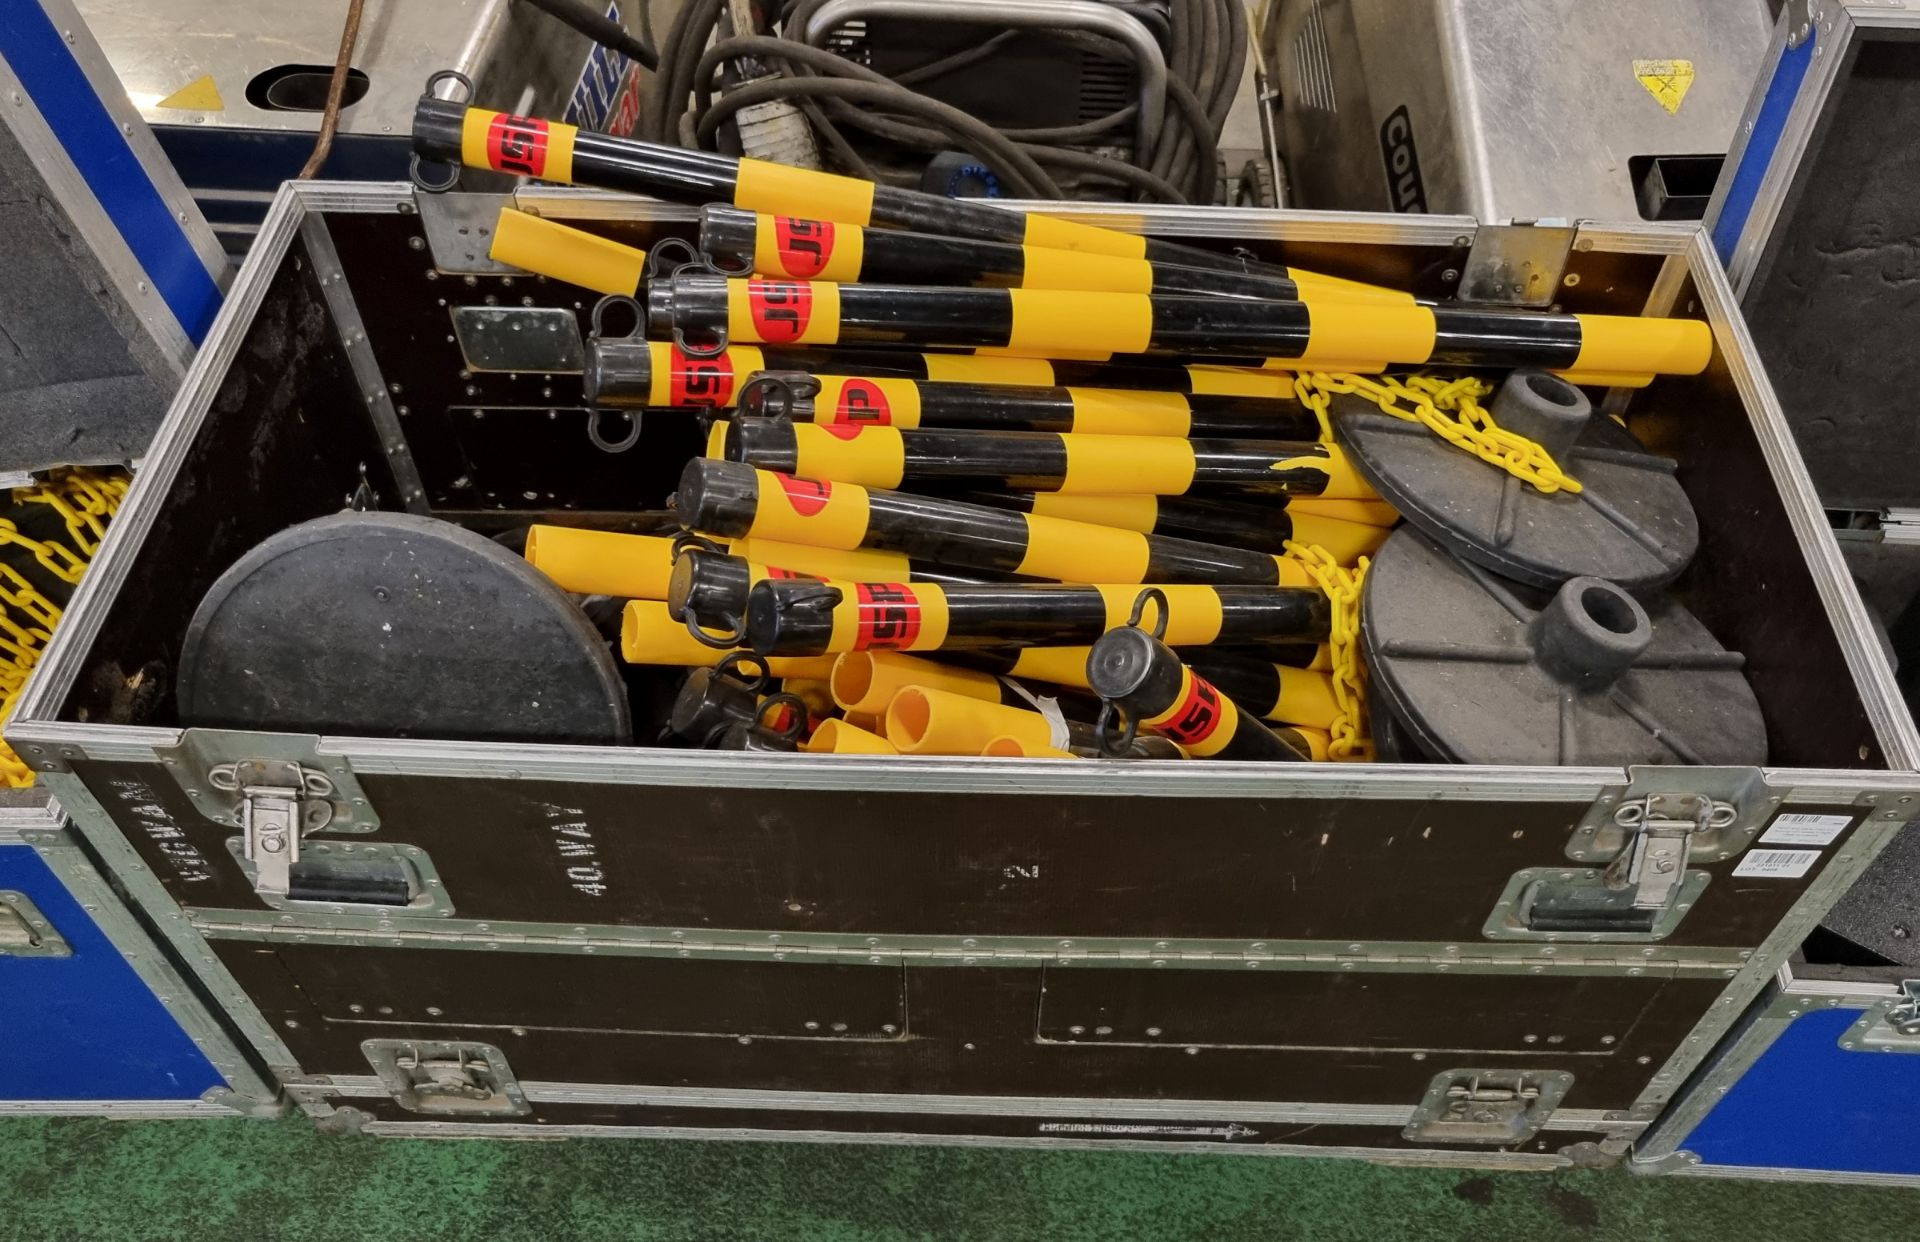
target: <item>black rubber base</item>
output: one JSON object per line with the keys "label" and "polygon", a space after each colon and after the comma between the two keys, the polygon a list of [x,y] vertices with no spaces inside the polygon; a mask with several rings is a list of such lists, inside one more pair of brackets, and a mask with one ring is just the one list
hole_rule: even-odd
{"label": "black rubber base", "polygon": [[196,611],[183,645],[178,691],[181,722],[193,726],[449,739],[625,744],[633,740],[625,687],[605,641],[575,602],[517,555],[459,526],[427,518],[389,513],[343,513],[293,526],[258,545],[217,580]]}
{"label": "black rubber base", "polygon": [[1674,475],[1674,463],[1648,452],[1614,420],[1596,415],[1559,463],[1585,490],[1545,494],[1464,450],[1444,442],[1420,424],[1385,414],[1363,396],[1335,395],[1331,407],[1334,430],[1360,474],[1415,526],[1461,555],[1504,576],[1540,587],[1554,587],[1572,577],[1597,576],[1639,593],[1670,583],[1686,566],[1698,548],[1699,532],[1692,505]]}
{"label": "black rubber base", "polygon": [[[1388,712],[1388,742],[1400,757],[1495,765],[1764,764],[1767,753],[1765,724],[1739,655],[1727,652],[1688,611],[1672,601],[1654,600],[1636,613],[1628,596],[1604,584],[1571,583],[1565,598],[1500,579],[1453,556],[1418,530],[1401,527],[1378,552],[1367,579],[1362,612],[1363,655],[1370,674],[1370,703],[1377,718]],[[1599,633],[1638,634],[1643,650],[1613,653],[1622,671],[1577,668],[1586,654],[1540,617],[1568,605],[1589,608],[1578,619]]]}

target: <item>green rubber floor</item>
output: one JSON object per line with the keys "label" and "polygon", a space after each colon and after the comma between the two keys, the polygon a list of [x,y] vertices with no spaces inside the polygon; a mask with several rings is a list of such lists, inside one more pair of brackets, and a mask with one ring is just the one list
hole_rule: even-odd
{"label": "green rubber floor", "polygon": [[0,1237],[12,1242],[191,1239],[195,1242],[416,1242],[420,1240],[567,1242],[574,1239],[871,1242],[1044,1239],[1048,1242],[1356,1240],[1383,1242],[1591,1239],[1911,1242],[1920,1223],[1920,1192],[1869,1187],[1641,1178],[1618,1172],[1492,1173],[1432,1168],[1389,1168],[1348,1161],[953,1148],[627,1140],[480,1142],[325,1137],[301,1121],[116,1122],[80,1119],[12,1119],[0,1123]]}

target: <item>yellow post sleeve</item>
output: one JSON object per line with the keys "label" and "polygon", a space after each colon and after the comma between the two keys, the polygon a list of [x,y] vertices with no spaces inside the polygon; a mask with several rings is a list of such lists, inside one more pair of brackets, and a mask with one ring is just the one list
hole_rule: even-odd
{"label": "yellow post sleeve", "polygon": [[906,580],[909,573],[909,558],[899,553],[869,549],[831,549],[756,538],[736,540],[731,549],[733,554],[768,566],[820,577],[855,582],[893,582]]}
{"label": "yellow post sleeve", "polygon": [[1114,390],[1091,388],[1068,388],[1074,407],[1073,433],[1131,436],[1185,437],[1190,434],[1192,422],[1189,402],[1183,394],[1168,392]]}
{"label": "yellow post sleeve", "polygon": [[864,256],[864,230],[856,226],[790,216],[757,213],[753,267],[757,274],[779,278],[851,282],[859,279]]}
{"label": "yellow post sleeve", "polygon": [[927,354],[923,356],[928,379],[933,381],[1035,386],[1052,386],[1055,381],[1054,369],[1047,359],[976,354]]}
{"label": "yellow post sleeve", "polygon": [[1145,577],[1150,560],[1146,535],[1085,523],[1029,514],[1023,515],[1027,531],[1027,552],[1014,572],[1031,576],[1083,583],[1109,582],[1114,583],[1141,582]]}
{"label": "yellow post sleeve", "polygon": [[1387,362],[1417,364],[1425,362],[1434,350],[1437,326],[1432,309],[1415,304],[1398,305],[1376,302],[1315,301],[1309,306],[1309,345],[1297,362],[1328,370],[1336,362],[1366,358]]}
{"label": "yellow post sleeve", "polygon": [[900,378],[815,375],[822,388],[814,399],[813,426],[888,426],[910,429],[920,426],[921,394],[917,381]]}
{"label": "yellow post sleeve", "polygon": [[1280,681],[1279,700],[1263,714],[1267,720],[1325,730],[1330,729],[1340,712],[1330,673],[1275,665]]}
{"label": "yellow post sleeve", "polygon": [[1037,712],[1005,706],[938,689],[910,686],[898,690],[887,709],[885,735],[903,754],[977,756],[989,740],[1009,735],[1029,744],[1053,746],[1052,722]]}
{"label": "yellow post sleeve", "polygon": [[884,720],[883,716],[858,713],[846,713],[842,718],[853,727],[859,728],[879,736],[884,736]]}
{"label": "yellow post sleeve", "polygon": [[1410,304],[1416,301],[1413,295],[1404,291],[1290,267],[1289,275],[1301,292],[1303,300],[1340,300],[1396,304]]}
{"label": "yellow post sleeve", "polygon": [[1581,348],[1570,370],[1576,372],[1622,373],[1645,372],[1688,375],[1704,372],[1713,354],[1712,332],[1706,323],[1694,320],[1575,314],[1581,326]]}
{"label": "yellow post sleeve", "polygon": [[859,549],[869,523],[869,500],[865,489],[853,484],[835,484],[756,470],[758,489],[755,517],[749,532],[750,537],[834,549]]}
{"label": "yellow post sleeve", "polygon": [[891,489],[899,486],[905,471],[905,448],[899,429],[891,426],[866,425],[822,427],[804,422],[791,424],[797,445],[796,473],[809,478],[857,484],[865,487]]}
{"label": "yellow post sleeve", "polygon": [[832,614],[832,628],[827,650],[835,653],[870,649],[916,651],[932,651],[945,647],[950,615],[943,590],[935,584],[877,583],[838,583],[842,595]]}
{"label": "yellow post sleeve", "polygon": [[1059,491],[1064,494],[1087,495],[1143,494],[1181,495],[1191,488],[1198,463],[1191,440],[1168,437],[1085,435],[1077,431],[1061,435],[1068,469]]}
{"label": "yellow post sleeve", "polygon": [[585,595],[605,595],[632,599],[665,600],[673,562],[672,541],[663,537],[634,535],[536,524],[528,530],[525,559],[567,592]]}
{"label": "yellow post sleeve", "polygon": [[1655,377],[1651,372],[1617,373],[1560,370],[1551,372],[1568,382],[1579,386],[1641,388],[1649,386]]}
{"label": "yellow post sleeve", "polygon": [[1017,655],[1010,676],[1084,689],[1088,687],[1086,667],[1091,650],[1088,646],[1031,648],[1021,650]]}
{"label": "yellow post sleeve", "polygon": [[1193,364],[1186,367],[1192,391],[1197,395],[1239,396],[1285,400],[1295,397],[1294,377],[1289,369],[1239,368],[1200,364]]}
{"label": "yellow post sleeve", "polygon": [[1288,512],[1293,528],[1293,537],[1297,542],[1324,548],[1342,566],[1353,565],[1361,556],[1371,556],[1385,541],[1391,532],[1388,528],[1300,511],[1289,505]]}
{"label": "yellow post sleeve", "polygon": [[1148,495],[1069,495],[1058,493],[1034,494],[1032,512],[1045,516],[1151,534],[1158,517],[1159,497]]}
{"label": "yellow post sleeve", "polygon": [[1330,759],[1331,735],[1327,730],[1296,726],[1285,726],[1277,730],[1285,739],[1295,742],[1304,747],[1312,760],[1316,762],[1324,762]]}
{"label": "yellow post sleeve", "polygon": [[[688,667],[712,667],[730,652],[707,647],[691,637],[682,623],[674,621],[667,612],[665,602],[652,600],[632,600],[625,608],[622,620],[621,648],[623,657],[628,663]],[[774,657],[764,661],[771,676],[779,678],[823,679],[831,675],[832,657]]]}
{"label": "yellow post sleeve", "polygon": [[988,741],[980,752],[982,757],[997,757],[1074,759],[1079,757],[1072,752],[1030,742],[1016,736],[1003,735]]}
{"label": "yellow post sleeve", "polygon": [[1318,586],[1319,584],[1299,561],[1287,556],[1275,556],[1277,571],[1276,585],[1294,587]]}
{"label": "yellow post sleeve", "polygon": [[737,207],[758,212],[826,220],[863,227],[871,222],[875,184],[862,179],[804,169],[748,158],[740,161],[733,202]]}
{"label": "yellow post sleeve", "polygon": [[899,750],[884,738],[841,719],[829,719],[822,722],[807,741],[803,743],[801,749],[810,753],[829,754],[897,755]]}
{"label": "yellow post sleeve", "polygon": [[906,685],[918,685],[995,703],[1001,699],[999,679],[987,672],[951,666],[894,651],[850,651],[836,657],[830,683],[833,701],[848,714],[882,716],[896,693]]}
{"label": "yellow post sleeve", "polygon": [[1287,511],[1293,514],[1308,514],[1385,527],[1391,527],[1399,521],[1400,513],[1384,500],[1348,500],[1319,497],[1295,497],[1288,500]]}
{"label": "yellow post sleeve", "polygon": [[1006,291],[1011,303],[1011,330],[1007,343],[1009,347],[1057,356],[1056,351],[1089,353],[1095,356],[1144,352],[1150,344],[1153,324],[1151,299],[1144,295],[1050,290],[1013,289]]}
{"label": "yellow post sleeve", "polygon": [[470,107],[463,118],[462,141],[462,162],[469,166],[563,184],[571,184],[573,155],[578,128],[571,125]]}
{"label": "yellow post sleeve", "polygon": [[704,449],[704,457],[713,460],[725,460],[725,442],[730,426],[730,420],[716,419],[709,426]]}
{"label": "yellow post sleeve", "polygon": [[[1239,709],[1232,699],[1216,691],[1218,702],[1218,720],[1206,735],[1197,739],[1180,738],[1176,739],[1190,757],[1198,759],[1211,757],[1225,749],[1237,733],[1242,723]],[[1181,686],[1167,710],[1157,715],[1143,718],[1140,722],[1142,728],[1154,731],[1178,717],[1187,708],[1189,699],[1195,689],[1196,673],[1182,665]]]}
{"label": "yellow post sleeve", "polygon": [[605,294],[634,295],[643,285],[647,251],[508,207],[499,213],[489,255],[493,260]]}
{"label": "yellow post sleeve", "polygon": [[838,284],[826,281],[789,281],[732,279],[728,281],[728,340],[733,341],[783,345],[830,345],[838,342],[840,326],[840,300]]}
{"label": "yellow post sleeve", "polygon": [[[1169,614],[1163,641],[1171,646],[1209,645],[1218,638],[1223,621],[1223,606],[1218,593],[1206,585],[1181,584],[1152,587],[1165,595]],[[1138,585],[1096,585],[1107,606],[1106,629],[1118,628],[1125,625],[1141,592],[1150,588]],[[1141,622],[1150,627],[1156,624],[1157,605],[1150,604]]]}
{"label": "yellow post sleeve", "polygon": [[1153,273],[1151,265],[1142,259],[1030,246],[1022,246],[1024,265],[1019,285],[1024,288],[1147,294],[1153,292]]}
{"label": "yellow post sleeve", "polygon": [[1146,254],[1146,239],[1142,236],[1057,219],[1030,213],[1026,218],[1023,242],[1029,246],[1140,259]]}

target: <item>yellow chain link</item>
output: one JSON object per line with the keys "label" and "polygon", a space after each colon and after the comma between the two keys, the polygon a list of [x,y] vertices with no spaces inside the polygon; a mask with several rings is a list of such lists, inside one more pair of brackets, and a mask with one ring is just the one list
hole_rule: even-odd
{"label": "yellow chain link", "polygon": [[[77,584],[104,537],[106,522],[118,509],[127,492],[127,479],[82,468],[57,471],[44,483],[14,490],[11,501],[46,505],[59,514],[78,553],[61,542],[37,540],[21,532],[13,522],[0,518],[0,550],[10,545],[26,549],[41,566],[65,582]],[[15,702],[63,612],[12,565],[0,563],[0,658],[0,727],[9,719]],[[4,741],[0,741],[0,788],[21,788],[33,785],[36,775]]]}
{"label": "yellow chain link", "polygon": [[1580,483],[1566,474],[1538,443],[1498,425],[1479,401],[1493,390],[1487,382],[1471,376],[1448,378],[1421,373],[1400,377],[1387,376],[1365,377],[1347,373],[1302,372],[1295,376],[1296,396],[1317,415],[1323,441],[1332,442],[1332,429],[1328,411],[1332,393],[1354,394],[1365,397],[1389,415],[1422,424],[1439,437],[1522,480],[1544,494],[1582,491]]}
{"label": "yellow chain link", "polygon": [[1342,566],[1325,548],[1288,541],[1284,544],[1287,554],[1299,563],[1328,596],[1332,606],[1329,640],[1332,668],[1331,676],[1338,712],[1330,728],[1329,758],[1335,761],[1371,761],[1375,756],[1367,717],[1365,669],[1359,655],[1360,600],[1370,560],[1361,556],[1353,567]]}

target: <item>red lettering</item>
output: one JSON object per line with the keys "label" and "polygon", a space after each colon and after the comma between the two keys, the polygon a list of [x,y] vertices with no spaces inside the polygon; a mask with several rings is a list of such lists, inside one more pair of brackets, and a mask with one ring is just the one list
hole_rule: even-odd
{"label": "red lettering", "polygon": [[1198,675],[1189,673],[1189,688],[1182,702],[1165,722],[1154,726],[1155,731],[1183,745],[1192,745],[1204,741],[1216,731],[1224,717],[1220,695],[1216,688]]}
{"label": "red lettering", "polygon": [[903,584],[864,584],[856,584],[857,620],[854,644],[856,650],[880,649],[901,649],[910,646],[919,635],[921,623],[921,606],[911,589]]}
{"label": "red lettering", "polygon": [[753,280],[748,282],[747,293],[751,318],[761,341],[778,344],[795,342],[804,334],[810,321],[812,298],[811,288],[805,283]]}
{"label": "red lettering", "polygon": [[892,425],[890,404],[881,388],[872,381],[863,379],[849,379],[844,383],[834,414],[834,423],[865,425]]}
{"label": "red lettering", "polygon": [[486,151],[491,166],[499,171],[535,177],[544,175],[549,135],[548,121],[536,118],[498,113],[490,123],[486,141]]}
{"label": "red lettering", "polygon": [[831,222],[783,216],[774,218],[779,266],[785,274],[802,280],[818,276],[830,260],[834,243],[834,226]]}
{"label": "red lettering", "polygon": [[733,367],[729,355],[723,354],[710,358],[692,358],[673,347],[670,357],[669,405],[675,407],[702,407],[719,408],[727,406],[732,397],[734,381]]}
{"label": "red lettering", "polygon": [[784,474],[775,473],[789,502],[796,512],[803,517],[817,515],[825,508],[831,496],[831,483],[799,478]]}

